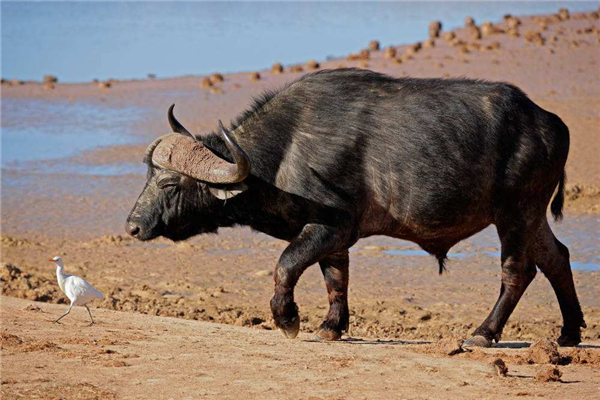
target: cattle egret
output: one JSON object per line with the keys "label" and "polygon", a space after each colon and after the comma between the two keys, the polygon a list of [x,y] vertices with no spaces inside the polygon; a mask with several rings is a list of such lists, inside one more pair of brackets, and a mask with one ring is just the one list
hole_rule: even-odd
{"label": "cattle egret", "polygon": [[57,268],[56,271],[58,283],[60,288],[69,299],[71,303],[68,311],[55,321],[53,322],[57,323],[64,317],[69,314],[73,306],[83,306],[87,309],[91,322],[89,326],[93,325],[94,323],[90,310],[86,304],[95,299],[102,299],[105,297],[89,283],[85,280],[79,277],[73,275],[65,274],[63,270],[64,266],[61,257],[56,256],[48,261],[55,263]]}

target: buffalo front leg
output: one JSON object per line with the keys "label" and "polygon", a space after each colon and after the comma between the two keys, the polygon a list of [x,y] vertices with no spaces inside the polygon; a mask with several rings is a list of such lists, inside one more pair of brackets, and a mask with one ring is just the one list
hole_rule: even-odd
{"label": "buffalo front leg", "polygon": [[315,334],[313,338],[317,340],[339,340],[344,332],[348,330],[349,320],[349,314],[347,294],[348,290],[349,271],[349,259],[348,250],[344,249],[326,257],[319,262],[325,281],[328,293],[328,297],[330,308],[326,317]]}
{"label": "buffalo front leg", "polygon": [[274,295],[270,303],[273,317],[276,325],[289,338],[295,338],[299,332],[300,322],[297,305],[294,301],[294,288],[303,272],[310,266],[328,255],[337,251],[341,248],[348,248],[352,243],[348,244],[350,236],[350,232],[340,228],[317,224],[307,224],[298,236],[289,245],[284,251],[277,264],[274,276],[275,286]]}

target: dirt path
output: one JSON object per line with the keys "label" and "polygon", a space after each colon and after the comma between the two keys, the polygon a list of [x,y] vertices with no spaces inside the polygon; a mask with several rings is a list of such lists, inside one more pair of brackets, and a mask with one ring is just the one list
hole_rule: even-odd
{"label": "dirt path", "polygon": [[77,309],[60,325],[51,321],[66,310],[64,306],[37,303],[2,296],[2,395],[4,399],[21,398],[167,398],[180,399],[201,397],[227,399],[335,399],[348,398],[389,399],[393,398],[428,399],[497,399],[510,397],[555,399],[574,398],[593,398],[598,392],[600,377],[598,366],[570,365],[559,367],[563,374],[561,382],[538,382],[533,377],[550,365],[515,365],[508,361],[508,377],[498,376],[488,362],[486,355],[501,352],[507,359],[526,352],[526,348],[493,349],[478,353],[481,360],[473,360],[472,355],[443,356],[427,345],[398,341],[381,342],[357,339],[331,344],[310,342],[306,333],[295,340],[285,339],[279,332],[254,330],[232,326],[96,309],[92,310],[98,323],[87,328],[85,310]]}

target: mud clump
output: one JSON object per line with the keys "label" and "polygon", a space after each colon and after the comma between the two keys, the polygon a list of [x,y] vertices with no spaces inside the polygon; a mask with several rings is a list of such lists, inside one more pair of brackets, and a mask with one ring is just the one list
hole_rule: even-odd
{"label": "mud clump", "polygon": [[254,72],[249,75],[249,80],[252,81],[259,81],[261,78],[260,74],[258,72]]}
{"label": "mud clump", "polygon": [[502,377],[506,377],[508,373],[508,368],[505,363],[501,358],[497,358],[490,363],[492,369],[497,375]]}
{"label": "mud clump", "polygon": [[527,354],[527,362],[531,364],[557,364],[561,361],[561,357],[558,351],[558,346],[556,342],[551,341],[547,339],[540,339],[532,344]]}
{"label": "mud clump", "polygon": [[130,237],[121,235],[105,235],[100,238],[86,243],[86,244],[91,246],[102,245],[121,245],[134,242],[134,239]]}
{"label": "mud clump", "polygon": [[224,77],[222,74],[218,73],[215,73],[211,75],[209,79],[213,85],[224,81]]}
{"label": "mud clump", "polygon": [[560,365],[577,364],[585,364],[596,367],[600,367],[600,353],[591,351],[587,349],[574,348],[562,358]]}
{"label": "mud clump", "polygon": [[1,291],[2,295],[16,297],[30,300],[62,304],[66,303],[64,297],[59,294],[54,283],[47,278],[34,277],[11,264],[3,262],[0,266],[0,273]]}
{"label": "mud clump", "polygon": [[375,40],[374,40],[370,42],[368,48],[372,51],[379,51],[380,49],[380,45],[379,41]]}
{"label": "mud clump", "polygon": [[445,338],[440,340],[436,343],[432,344],[430,348],[432,352],[439,354],[451,356],[465,352],[464,348],[462,346],[462,340],[458,339],[449,338]]}
{"label": "mud clump", "polygon": [[384,52],[384,57],[387,58],[392,59],[396,57],[397,51],[395,47],[389,46],[391,47],[387,47]]}
{"label": "mud clump", "polygon": [[558,16],[562,22],[570,19],[570,13],[568,9],[564,8],[563,8],[559,10]]}
{"label": "mud clump", "polygon": [[530,43],[533,43],[539,46],[543,46],[545,44],[545,40],[541,34],[540,32],[534,31],[527,31],[525,34],[525,40]]}
{"label": "mud clump", "polygon": [[540,371],[536,376],[535,379],[539,382],[557,382],[561,381],[562,373],[557,367],[548,367],[550,368],[545,368]]}
{"label": "mud clump", "polygon": [[281,63],[277,62],[278,63],[273,64],[271,68],[271,73],[274,74],[282,74],[284,71],[283,65]]}
{"label": "mud clump", "polygon": [[39,245],[39,243],[33,243],[28,240],[12,237],[10,236],[2,235],[0,239],[0,243],[2,246],[11,247],[18,247],[35,245]]}
{"label": "mud clump", "polygon": [[428,29],[429,27],[429,38],[435,39],[435,38],[439,37],[440,34],[442,30],[442,25],[441,21],[434,21],[429,24]]}
{"label": "mud clump", "polygon": [[3,349],[12,348],[20,346],[23,342],[23,341],[20,337],[4,332],[2,332],[0,338],[0,347]]}
{"label": "mud clump", "polygon": [[51,75],[47,75],[43,77],[43,83],[56,83],[58,82],[58,78],[55,76]]}
{"label": "mud clump", "polygon": [[434,48],[435,46],[435,40],[430,38],[430,39],[425,40],[423,43],[423,48]]}
{"label": "mud clump", "polygon": [[368,49],[364,49],[359,52],[348,55],[347,60],[349,61],[368,60],[370,59],[370,52]]}
{"label": "mud clump", "polygon": [[307,62],[306,67],[310,70],[316,70],[320,68],[320,64],[313,59],[311,59]]}

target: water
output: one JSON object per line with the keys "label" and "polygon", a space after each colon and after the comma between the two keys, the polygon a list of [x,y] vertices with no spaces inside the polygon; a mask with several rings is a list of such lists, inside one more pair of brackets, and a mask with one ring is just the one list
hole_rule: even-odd
{"label": "water", "polygon": [[145,78],[149,72],[165,77],[222,72],[234,72],[265,69],[277,61],[287,64],[348,54],[365,47],[370,40],[377,39],[385,46],[422,40],[426,37],[428,22],[441,19],[446,30],[462,26],[465,16],[471,16],[481,23],[485,20],[499,21],[505,13],[519,15],[555,12],[563,6],[574,12],[598,9],[599,2],[383,2],[324,3],[320,2],[108,2],[70,2],[1,2],[2,36],[1,64],[3,77],[38,81],[46,74],[55,74],[62,82],[74,82],[113,78]]}
{"label": "water", "polygon": [[80,102],[72,103],[61,101],[18,99],[2,99],[1,165],[4,170],[26,170],[30,172],[57,173],[78,173],[94,175],[117,175],[127,173],[145,173],[143,165],[137,159],[135,164],[117,164],[81,165],[66,161],[50,163],[41,163],[41,161],[56,160],[73,156],[85,151],[104,146],[122,145],[134,143],[139,140],[133,135],[125,133],[132,131],[128,127],[143,117],[144,112],[134,107],[111,108],[96,104],[89,104]]}
{"label": "water", "polygon": [[[568,217],[559,223],[550,222],[551,227],[557,238],[569,248],[571,259],[571,266],[573,270],[592,271],[600,271],[600,254],[598,254],[598,239],[600,235],[600,216],[594,215],[584,215],[574,218]],[[483,255],[492,258],[499,263],[501,254],[500,249],[500,243],[495,228],[492,226],[458,244],[447,254],[450,261],[454,260],[460,262],[461,259]],[[395,256],[415,256],[419,257],[426,256],[431,257],[430,254],[420,249],[416,249],[416,245],[409,242],[401,241],[386,238],[382,238],[380,242],[388,247],[397,246],[399,247],[382,250],[384,254]]]}

